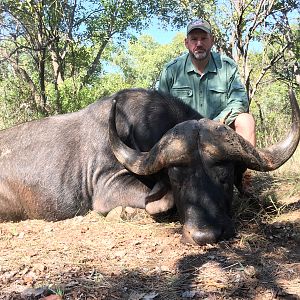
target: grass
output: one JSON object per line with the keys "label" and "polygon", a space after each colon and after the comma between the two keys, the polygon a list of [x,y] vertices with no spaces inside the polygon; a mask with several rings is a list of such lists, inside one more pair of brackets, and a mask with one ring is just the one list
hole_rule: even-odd
{"label": "grass", "polygon": [[64,294],[64,293],[63,289],[58,287],[59,288],[56,288],[50,289],[51,292],[56,295],[60,297],[61,298],[63,298]]}
{"label": "grass", "polygon": [[[298,146],[293,156],[282,166],[278,169],[273,172],[274,174],[278,176],[282,176],[287,178],[291,178],[300,179],[300,146]],[[300,182],[298,182],[298,185],[300,185]]]}
{"label": "grass", "polygon": [[[285,214],[291,213],[300,219],[300,214],[298,208],[300,201],[300,148],[299,146],[291,159],[278,169],[272,172],[266,173],[252,171],[253,177],[253,197],[242,197],[237,193],[235,194],[233,203],[234,217],[238,225],[242,229],[250,224],[265,224],[274,222],[281,216],[285,219]],[[251,236],[247,237],[241,237],[246,240],[251,239]]]}

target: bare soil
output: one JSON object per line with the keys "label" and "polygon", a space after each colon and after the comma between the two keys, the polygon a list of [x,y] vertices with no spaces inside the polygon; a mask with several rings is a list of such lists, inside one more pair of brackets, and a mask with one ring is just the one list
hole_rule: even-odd
{"label": "bare soil", "polygon": [[147,299],[300,299],[300,177],[280,179],[256,174],[253,192],[254,197],[243,197],[236,195],[234,207],[237,230],[237,236],[231,240],[212,245],[201,246],[185,245],[180,242],[182,228],[175,214],[155,220],[139,210],[128,210],[121,212],[119,208],[105,218],[92,212],[85,216],[80,216],[60,222],[47,222],[40,220],[29,220],[16,223],[0,223],[0,299],[128,299],[132,300]]}

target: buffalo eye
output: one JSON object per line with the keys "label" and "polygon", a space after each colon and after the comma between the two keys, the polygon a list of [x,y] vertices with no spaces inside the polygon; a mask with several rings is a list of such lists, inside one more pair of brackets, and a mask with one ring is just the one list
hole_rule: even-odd
{"label": "buffalo eye", "polygon": [[182,168],[176,167],[172,167],[168,169],[168,175],[171,182],[177,184],[175,183],[179,183],[181,182],[181,178],[183,175],[183,174],[182,170],[179,170]]}

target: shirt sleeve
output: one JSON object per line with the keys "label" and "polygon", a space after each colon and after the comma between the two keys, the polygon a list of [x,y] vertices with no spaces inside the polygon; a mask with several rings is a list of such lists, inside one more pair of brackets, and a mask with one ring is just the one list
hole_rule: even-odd
{"label": "shirt sleeve", "polygon": [[227,93],[227,104],[226,108],[219,113],[213,120],[218,120],[225,119],[225,124],[230,125],[236,118],[240,113],[248,112],[249,107],[249,103],[246,91],[244,86],[241,81],[239,73],[237,67],[235,67],[231,77],[229,79]]}
{"label": "shirt sleeve", "polygon": [[165,66],[162,71],[159,78],[158,85],[158,91],[165,93],[170,93],[171,89],[171,85],[172,79],[168,71],[168,68]]}

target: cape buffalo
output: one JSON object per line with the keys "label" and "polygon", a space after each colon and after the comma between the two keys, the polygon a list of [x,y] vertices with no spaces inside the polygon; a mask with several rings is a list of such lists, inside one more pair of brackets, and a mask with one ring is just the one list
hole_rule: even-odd
{"label": "cape buffalo", "polygon": [[234,184],[238,185],[243,171],[247,168],[262,171],[275,170],[290,158],[298,145],[300,134],[300,112],[294,93],[290,93],[293,118],[292,126],[287,136],[280,142],[266,149],[256,149],[227,126],[214,121],[202,118],[199,114],[179,100],[155,91],[139,89],[132,89],[121,91],[107,98],[100,100],[77,112],[54,116],[18,125],[0,132],[0,220],[40,219],[51,220],[60,220],[87,213],[91,208],[104,215],[117,206],[127,206],[143,208],[151,215],[166,211],[175,205],[183,222],[183,241],[198,244],[211,243],[234,236],[234,229],[230,216],[230,209]]}

